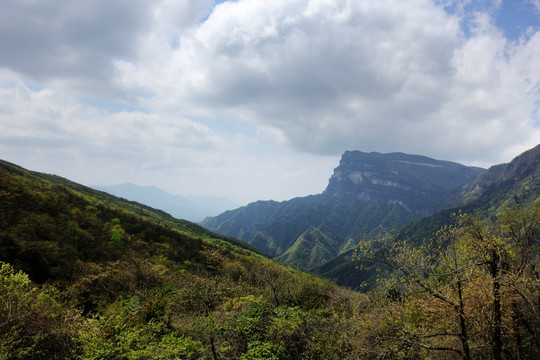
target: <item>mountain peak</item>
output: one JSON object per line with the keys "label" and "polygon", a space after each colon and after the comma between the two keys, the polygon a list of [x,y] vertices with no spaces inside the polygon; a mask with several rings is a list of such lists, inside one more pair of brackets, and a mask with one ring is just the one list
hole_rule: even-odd
{"label": "mountain peak", "polygon": [[484,170],[479,168],[465,166],[457,163],[437,160],[425,156],[394,153],[383,154],[375,152],[347,151],[343,155],[338,166],[331,177],[324,194],[330,196],[352,196],[360,200],[393,203],[398,203],[416,213],[428,213],[440,203],[449,192],[458,187],[475,179]]}

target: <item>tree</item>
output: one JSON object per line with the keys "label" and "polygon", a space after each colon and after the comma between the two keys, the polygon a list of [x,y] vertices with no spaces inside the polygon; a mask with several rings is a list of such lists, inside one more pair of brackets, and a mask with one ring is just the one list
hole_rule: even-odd
{"label": "tree", "polygon": [[[401,317],[415,320],[406,325],[418,325],[403,327],[397,331],[394,339],[414,347],[431,351],[452,352],[459,355],[464,359],[470,359],[469,340],[463,296],[463,281],[465,268],[457,260],[455,253],[455,248],[444,243],[442,235],[448,230],[444,229],[439,235],[438,239],[429,245],[417,247],[407,241],[398,241],[395,232],[384,233],[370,243],[362,242],[355,254],[355,258],[374,265],[379,268],[386,267],[394,272],[384,282],[385,291],[384,297],[400,305],[406,300],[411,307],[399,306]],[[440,318],[447,319],[451,318],[451,323],[447,324],[441,328],[433,326],[423,327],[419,324],[419,319],[429,319],[428,312],[438,312]],[[454,338],[459,340],[461,347],[456,346],[447,338]],[[422,311],[421,315],[410,316],[411,311],[416,312]],[[404,315],[403,310],[410,313]],[[403,323],[401,318],[397,323]]]}
{"label": "tree", "polygon": [[[468,262],[475,265],[487,273],[491,286],[491,299],[492,303],[490,331],[492,358],[497,360],[502,359],[503,353],[516,353],[520,358],[523,353],[521,341],[517,338],[520,334],[520,308],[525,306],[537,314],[539,313],[529,306],[534,296],[539,304],[536,263],[533,256],[538,256],[538,250],[540,230],[540,203],[516,210],[507,210],[495,221],[483,220],[477,216],[463,214],[458,217],[460,228],[457,235],[461,245],[465,250],[463,254]],[[511,329],[503,329],[503,317],[505,313],[514,315],[513,348],[505,347],[504,340],[512,333]],[[529,332],[538,345],[538,334],[529,323]],[[537,283],[531,294],[530,285]],[[538,315],[532,322],[538,324]]]}
{"label": "tree", "polygon": [[[446,353],[452,352],[466,359],[488,353],[492,359],[512,358],[514,353],[519,358],[537,356],[539,350],[538,333],[540,306],[538,270],[534,258],[538,256],[538,236],[540,228],[540,206],[536,204],[522,209],[507,210],[495,220],[488,220],[462,213],[455,215],[455,225],[444,227],[437,232],[431,241],[421,246],[398,240],[394,232],[382,235],[373,241],[361,243],[354,257],[366,263],[391,270],[392,274],[382,282],[387,290],[385,295],[401,305],[394,305],[393,309],[401,307],[400,329],[394,334],[393,340],[405,343],[414,348]],[[527,352],[524,347],[523,334],[527,337]],[[455,339],[459,340],[460,347],[456,346]],[[471,350],[473,338],[475,353]]]}
{"label": "tree", "polygon": [[53,359],[70,358],[76,347],[74,334],[80,318],[75,311],[63,306],[55,298],[56,291],[52,286],[43,290],[34,286],[27,275],[20,271],[15,271],[11,265],[0,262],[0,359],[40,359],[44,358]]}

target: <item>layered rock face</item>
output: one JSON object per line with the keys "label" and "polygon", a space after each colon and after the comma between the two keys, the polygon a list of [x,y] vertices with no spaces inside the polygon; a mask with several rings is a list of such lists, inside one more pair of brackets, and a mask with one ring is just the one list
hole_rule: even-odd
{"label": "layered rock face", "polygon": [[382,154],[378,153],[368,153],[357,151],[349,151],[344,153],[339,165],[334,171],[324,194],[332,197],[347,196],[353,197],[360,201],[371,201],[390,204],[398,204],[418,215],[426,215],[440,208],[451,192],[461,185],[471,182],[484,170],[480,168],[470,167],[455,163],[437,160],[422,156],[399,153]]}

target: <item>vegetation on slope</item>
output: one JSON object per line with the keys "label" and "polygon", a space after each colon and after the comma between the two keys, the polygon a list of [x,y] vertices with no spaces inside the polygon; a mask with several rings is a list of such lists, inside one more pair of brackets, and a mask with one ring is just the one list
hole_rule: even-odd
{"label": "vegetation on slope", "polygon": [[[55,192],[68,190],[80,196],[85,197],[91,202],[99,202],[103,206],[112,208],[125,210],[142,218],[149,219],[158,224],[162,224],[187,233],[200,237],[207,238],[218,239],[255,252],[259,252],[254,247],[233,237],[221,235],[213,232],[195,223],[188,221],[174,218],[169,214],[165,212],[134,201],[131,201],[111,195],[107,193],[90,188],[55,175],[41,173],[27,170],[14,164],[0,160],[0,171],[4,172],[7,176],[11,176],[17,179],[26,181],[27,186],[43,186],[46,191],[51,191]],[[31,185],[33,183],[38,185]]]}
{"label": "vegetation on slope", "polygon": [[401,304],[392,307],[392,316],[395,321],[396,336],[405,344],[464,359],[478,358],[507,359],[539,358],[540,354],[540,280],[537,267],[540,259],[540,202],[517,210],[506,210],[494,221],[483,220],[479,217],[465,214],[455,215],[455,224],[441,228],[430,242],[422,246],[406,241],[401,241],[391,233],[373,241],[361,243],[357,255],[362,266],[376,265],[393,271],[391,277],[385,282],[387,294]]}
{"label": "vegetation on slope", "polygon": [[[471,358],[494,354],[499,348],[503,357],[537,358],[540,352],[538,304],[540,300],[540,283],[537,277],[539,216],[539,206],[509,213],[496,223],[477,221],[480,237],[474,237],[467,222],[458,223],[446,239],[459,250],[459,268],[447,268],[448,247],[416,249],[403,245],[403,251],[390,252],[405,258],[379,257],[380,252],[366,252],[368,259],[391,266],[395,264],[428,265],[426,274],[395,268],[405,276],[382,276],[371,292],[362,294],[339,288],[327,281],[276,263],[256,253],[221,239],[175,227],[174,219],[163,220],[135,203],[122,208],[116,200],[109,202],[70,186],[0,170],[0,358],[5,359],[306,359],[454,358],[465,355],[464,344],[468,345]],[[431,294],[446,292],[449,301],[456,302],[458,283],[462,284],[466,320],[462,328],[454,307]],[[481,251],[492,248],[502,261],[495,262],[491,252]],[[500,290],[491,292],[496,279]],[[495,272],[490,272],[490,265],[496,264]],[[497,308],[491,307],[495,300],[500,304]],[[463,328],[468,334],[463,342]]]}
{"label": "vegetation on slope", "polygon": [[131,203],[104,200],[101,194],[81,193],[78,186],[59,185],[43,176],[17,169],[0,172],[0,320],[0,359],[78,358],[83,359],[193,359],[334,358],[359,351],[348,339],[350,334],[342,331],[347,322],[345,313],[356,306],[362,296],[339,289],[331,283],[277,264],[250,250],[228,242],[226,238],[212,238],[195,226],[195,232],[177,225],[174,219],[156,216],[153,210]]}

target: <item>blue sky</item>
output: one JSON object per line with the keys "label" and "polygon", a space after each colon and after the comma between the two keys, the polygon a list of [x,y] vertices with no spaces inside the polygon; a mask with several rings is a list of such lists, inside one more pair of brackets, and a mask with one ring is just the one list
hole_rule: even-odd
{"label": "blue sky", "polygon": [[503,30],[506,37],[513,40],[517,41],[529,28],[533,31],[537,31],[540,27],[540,15],[539,11],[532,3],[524,1],[503,1],[501,9],[497,13],[495,20],[495,24]]}
{"label": "blue sky", "polygon": [[484,167],[507,161],[539,143],[540,62],[540,1],[474,0],[277,0],[271,1],[155,0],[33,1],[5,0],[0,3],[0,103],[0,157],[34,170],[54,173],[85,184],[108,185],[128,182],[155,186],[175,194],[224,196],[241,203],[264,199],[282,200],[322,192],[345,150],[412,153]]}

